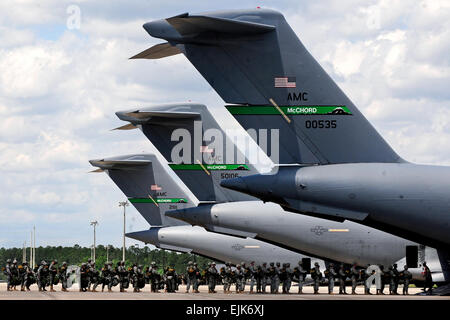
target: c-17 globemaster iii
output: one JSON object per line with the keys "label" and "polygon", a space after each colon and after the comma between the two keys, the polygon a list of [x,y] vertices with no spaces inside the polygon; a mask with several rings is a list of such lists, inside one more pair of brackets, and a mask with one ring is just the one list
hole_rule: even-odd
{"label": "c-17 globemaster iii", "polygon": [[[221,175],[244,176],[258,172],[241,153],[205,106],[197,103],[174,103],[115,112],[118,117],[131,123],[122,127],[130,129],[130,125],[141,130],[156,147],[166,159],[173,170],[201,202],[198,206],[186,206],[177,210],[167,211],[166,216],[180,219],[194,225],[201,225],[207,230],[226,234],[251,237],[309,255],[324,259],[358,265],[364,267],[370,264],[380,264],[387,267],[395,263],[402,265],[407,264],[415,279],[422,280],[421,265],[425,259],[432,266],[434,282],[445,282],[440,262],[435,249],[423,246],[387,233],[349,221],[339,222],[287,212],[278,205],[271,203],[264,203],[250,197],[246,199],[230,193],[223,193],[219,184]],[[210,165],[205,163],[203,168],[198,164],[175,164],[173,157],[177,157],[179,143],[186,146],[184,162],[193,163],[196,158],[204,160],[217,155],[224,155],[224,159],[234,164],[237,159],[243,159],[243,164],[238,165],[220,164]],[[200,149],[199,146],[207,146],[211,152],[207,155],[195,154],[192,149]],[[178,137],[175,132],[190,132],[185,137]],[[221,146],[210,142],[221,141]]]}
{"label": "c-17 globemaster iii", "polygon": [[[209,12],[196,15],[184,14],[144,24],[144,28],[151,36],[168,40],[157,57],[151,49],[135,58],[157,58],[182,52],[226,102],[231,104],[228,109],[244,128],[278,128],[280,137],[280,164],[290,164],[290,166],[280,166],[273,174],[242,177],[221,182],[224,187],[243,192],[267,201],[278,203],[285,209],[293,212],[342,221],[347,220],[374,227],[436,248],[444,261],[449,261],[450,235],[450,167],[412,164],[401,158],[386,142],[304,47],[281,13],[266,9]],[[447,262],[443,267],[448,274],[449,266]]]}

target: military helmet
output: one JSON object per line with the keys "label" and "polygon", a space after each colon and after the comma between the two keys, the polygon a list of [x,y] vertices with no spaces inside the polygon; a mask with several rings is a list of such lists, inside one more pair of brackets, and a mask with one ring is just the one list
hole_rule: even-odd
{"label": "military helmet", "polygon": [[197,262],[194,262],[194,266],[197,266],[198,265]]}
{"label": "military helmet", "polygon": [[276,262],[276,266],[280,266],[280,262]]}
{"label": "military helmet", "polygon": [[7,261],[7,263],[11,263],[11,259],[7,259],[6,263]]}
{"label": "military helmet", "polygon": [[290,263],[286,263],[286,267],[290,267]]}
{"label": "military helmet", "polygon": [[54,259],[53,261],[56,265],[58,263],[57,259]]}
{"label": "military helmet", "polygon": [[408,266],[406,265],[404,265],[404,269],[407,270],[408,270]]}
{"label": "military helmet", "polygon": [[270,265],[271,266],[273,267],[275,264],[274,262],[271,262]]}
{"label": "military helmet", "polygon": [[261,265],[266,266],[268,264],[265,262]]}
{"label": "military helmet", "polygon": [[64,260],[62,264],[63,265],[67,265],[67,264]]}
{"label": "military helmet", "polygon": [[13,260],[13,264],[17,264],[17,262],[16,258]]}
{"label": "military helmet", "polygon": [[237,263],[236,268],[240,268],[241,266],[242,265],[238,264]]}
{"label": "military helmet", "polygon": [[318,264],[320,263],[316,262],[313,264],[318,267],[320,265]]}
{"label": "military helmet", "polygon": [[153,260],[151,263],[151,265],[155,265],[156,264]]}
{"label": "military helmet", "polygon": [[194,263],[192,261],[188,261],[188,265],[192,265]]}
{"label": "military helmet", "polygon": [[42,265],[46,265],[46,261],[44,260],[42,260],[41,263]]}
{"label": "military helmet", "polygon": [[216,265],[215,262],[212,262],[211,265],[214,266]]}
{"label": "military helmet", "polygon": [[89,262],[87,263],[89,263],[93,260],[89,258],[87,261]]}

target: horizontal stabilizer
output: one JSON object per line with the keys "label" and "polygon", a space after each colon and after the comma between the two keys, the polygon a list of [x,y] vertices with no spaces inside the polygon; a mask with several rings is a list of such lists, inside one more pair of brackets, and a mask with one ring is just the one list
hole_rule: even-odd
{"label": "horizontal stabilizer", "polygon": [[99,173],[104,171],[105,170],[100,168],[98,169],[94,169],[96,170],[89,171],[89,173]]}
{"label": "horizontal stabilizer", "polygon": [[158,59],[162,58],[179,54],[181,52],[177,47],[173,46],[166,42],[167,43],[163,43],[155,45],[141,52],[130,58],[131,59]]}
{"label": "horizontal stabilizer", "polygon": [[100,168],[100,170],[119,169],[137,168],[142,167],[149,165],[152,162],[148,160],[106,160],[102,159],[100,160],[90,160],[91,165],[95,166]]}
{"label": "horizontal stabilizer", "polygon": [[111,131],[116,130],[130,130],[137,129],[137,127],[131,123],[125,125],[112,129],[111,130]]}
{"label": "horizontal stabilizer", "polygon": [[232,19],[197,15],[183,15],[166,19],[168,23],[174,27],[182,36],[190,35],[205,32],[211,32],[226,33],[238,35],[246,35],[266,33],[275,30],[274,26],[270,25],[245,21],[241,21]]}
{"label": "horizontal stabilizer", "polygon": [[[137,120],[144,120],[148,121],[152,118],[158,118],[181,119],[192,119],[196,118],[201,114],[194,112],[185,112],[163,111],[135,111],[137,112],[133,112],[123,113],[126,117],[133,118]],[[131,121],[128,118],[127,121]],[[120,119],[120,115],[118,114],[118,115]]]}

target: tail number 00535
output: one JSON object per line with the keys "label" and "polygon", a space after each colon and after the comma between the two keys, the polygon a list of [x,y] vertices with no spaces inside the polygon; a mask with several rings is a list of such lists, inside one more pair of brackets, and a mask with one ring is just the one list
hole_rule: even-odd
{"label": "tail number 00535", "polygon": [[305,123],[305,127],[308,129],[332,129],[337,127],[337,123],[336,120],[306,120]]}

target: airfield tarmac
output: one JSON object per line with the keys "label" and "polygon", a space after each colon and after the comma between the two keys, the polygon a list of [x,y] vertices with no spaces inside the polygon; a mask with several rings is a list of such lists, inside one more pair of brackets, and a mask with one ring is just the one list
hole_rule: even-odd
{"label": "airfield tarmac", "polygon": [[[213,294],[209,294],[206,286],[200,286],[199,293],[195,294],[191,293],[185,294],[186,285],[181,285],[177,293],[164,293],[161,289],[161,293],[152,293],[148,284],[140,293],[134,293],[132,288],[127,290],[127,292],[121,293],[117,287],[113,288],[113,292],[101,292],[101,287],[99,292],[79,292],[78,287],[71,287],[68,292],[61,292],[61,285],[54,286],[56,292],[39,292],[35,284],[29,292],[14,291],[6,292],[6,283],[0,283],[0,300],[437,300],[450,300],[449,296],[445,297],[435,296],[417,296],[416,293],[421,292],[420,288],[409,288],[409,296],[397,295],[363,295],[363,287],[358,287],[357,290],[358,295],[341,295],[337,294],[339,289],[335,287],[334,294],[329,296],[327,287],[321,287],[318,295],[313,295],[313,288],[309,286],[303,288],[304,294],[296,294],[298,288],[295,286],[291,288],[291,294],[250,294],[248,285],[244,294],[224,294],[221,286],[216,286],[217,293]],[[347,292],[351,292],[351,287],[346,287]],[[374,286],[370,292],[375,293]],[[398,291],[401,292],[401,286]]]}

